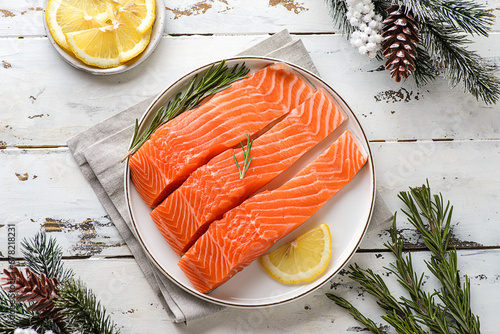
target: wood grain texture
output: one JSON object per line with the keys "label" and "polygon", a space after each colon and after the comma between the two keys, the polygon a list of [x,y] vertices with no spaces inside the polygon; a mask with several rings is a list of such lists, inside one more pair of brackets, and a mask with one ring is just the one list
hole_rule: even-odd
{"label": "wood grain texture", "polygon": [[[327,4],[329,0],[315,0],[311,1],[299,0],[255,0],[251,1],[239,0],[195,0],[191,1],[179,0],[165,1],[166,22],[165,33],[173,35],[200,34],[214,34],[218,35],[233,34],[265,34],[277,32],[283,29],[287,29],[293,33],[334,33],[339,32],[333,25]],[[18,37],[45,36],[46,32],[43,25],[44,6],[45,0],[2,0],[0,7],[0,36]],[[490,1],[482,0],[477,2],[484,4],[494,16],[500,14],[500,0],[494,0]],[[492,31],[500,31],[500,24],[497,19],[491,27]]]}
{"label": "wood grain texture", "polygon": [[[0,173],[5,191],[0,193],[0,221],[16,223],[20,234],[28,238],[42,227],[57,239],[64,246],[66,256],[121,256],[130,254],[106,213],[74,162],[67,148],[11,149],[0,150]],[[398,192],[408,190],[408,186],[419,186],[428,179],[434,192],[442,192],[444,197],[454,205],[453,234],[452,245],[461,248],[486,248],[499,246],[500,227],[498,223],[499,212],[496,207],[500,185],[497,168],[500,164],[500,143],[496,141],[461,141],[441,142],[424,141],[420,142],[376,142],[371,144],[376,172],[379,193],[393,213],[403,206],[396,196]],[[389,237],[389,224],[372,226],[365,237],[360,250],[380,250]],[[419,240],[403,214],[399,212],[398,226],[409,242],[409,247],[422,247]],[[0,233],[0,244],[5,244],[6,233]]]}
{"label": "wood grain texture", "polygon": [[[104,77],[98,77],[73,69],[62,60],[46,39],[0,39],[0,60],[10,64],[0,68],[0,74],[4,83],[0,98],[0,103],[9,113],[0,113],[0,146],[65,145],[66,140],[96,123],[146,98],[157,94],[182,75],[207,62],[231,56],[267,37],[261,36],[199,36],[165,37],[152,57],[136,68],[124,74]],[[386,72],[379,70],[381,63],[356,54],[342,36],[328,35],[307,35],[300,36],[324,79],[344,98],[360,121],[370,140],[456,139],[493,139],[500,138],[499,105],[489,106],[482,104],[458,87],[452,90],[444,79],[440,79],[419,89],[411,82],[400,85],[391,80]],[[500,62],[500,34],[490,36],[489,46],[481,48],[492,61]],[[192,53],[197,48],[203,49],[205,53]],[[34,62],[45,66],[33,66]]]}
{"label": "wood grain texture", "polygon": [[[323,294],[328,292],[344,297],[353,303],[365,314],[382,326],[386,325],[380,318],[381,312],[376,305],[375,300],[350,280],[345,270],[316,291],[294,302],[270,308],[256,309],[228,309],[210,318],[185,326],[170,323],[160,302],[146,282],[142,273],[133,259],[91,259],[65,261],[65,266],[72,268],[75,272],[97,295],[123,333],[208,333],[339,333],[364,332],[361,325],[355,321],[342,309],[338,307]],[[500,254],[498,250],[470,250],[458,252],[458,263],[461,275],[467,275],[471,278],[472,309],[480,318],[482,334],[497,334],[496,310],[500,296],[500,265],[496,260]],[[356,263],[365,268],[370,267],[383,277],[390,289],[396,296],[402,293],[394,277],[381,267],[389,266],[393,259],[389,253],[364,253],[355,255],[350,263]],[[414,254],[413,260],[417,271],[426,273],[424,287],[430,291],[438,286],[435,281],[429,278],[430,273],[421,262],[428,255],[425,251]],[[8,266],[7,261],[0,261],[0,270]]]}
{"label": "wood grain texture", "polygon": [[[500,154],[500,105],[488,106],[476,101],[459,86],[451,89],[446,80],[441,78],[423,87],[416,87],[411,80],[397,85],[381,67],[383,63],[358,54],[332,25],[325,0],[222,0],[166,1],[167,22],[163,39],[151,57],[137,68],[120,75],[98,77],[78,71],[65,63],[47,40],[43,22],[43,0],[1,0],[0,5],[0,188],[0,268],[7,267],[8,224],[16,225],[16,246],[19,257],[19,242],[43,228],[63,246],[66,263],[99,295],[123,333],[339,333],[364,332],[361,326],[324,296],[324,292],[332,292],[345,297],[382,325],[375,302],[348,279],[344,271],[314,293],[295,302],[276,307],[256,310],[231,309],[187,327],[171,324],[160,302],[145,281],[134,259],[73,160],[65,144],[68,139],[119,111],[158,93],[182,75],[207,62],[229,57],[283,29],[287,29],[304,43],[323,78],[342,96],[358,118],[371,142],[377,177],[377,188],[392,212],[398,211],[402,204],[396,197],[398,192],[423,183],[427,177],[434,192],[440,191],[454,206],[452,245],[459,248],[459,268],[471,278],[473,310],[480,316],[482,333],[497,333],[496,316],[500,294],[500,236],[498,201]],[[351,262],[373,268],[388,279],[391,290],[399,292],[393,277],[382,268],[393,260],[382,244],[389,239],[388,225],[372,225]],[[489,38],[476,37],[470,46],[498,68],[500,64],[500,20],[496,19]],[[421,242],[400,211],[397,228],[409,241],[407,247],[421,249]],[[495,16],[500,16],[500,0],[481,0]],[[419,270],[424,268],[419,261],[428,254],[418,251],[413,254]],[[425,285],[430,289],[436,287],[436,282],[429,280]]]}

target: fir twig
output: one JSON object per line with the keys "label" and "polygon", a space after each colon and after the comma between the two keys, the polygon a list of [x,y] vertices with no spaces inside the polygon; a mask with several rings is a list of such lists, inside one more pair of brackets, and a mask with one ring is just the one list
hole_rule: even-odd
{"label": "fir twig", "polygon": [[169,101],[166,107],[160,108],[155,115],[151,123],[145,131],[139,135],[139,127],[138,120],[136,120],[134,133],[132,143],[126,156],[123,161],[129,156],[135,153],[150,137],[156,129],[186,111],[194,108],[204,99],[225,89],[230,87],[233,82],[245,78],[250,70],[243,64],[237,65],[230,69],[225,65],[225,59],[216,66],[213,64],[207,71],[199,81],[197,75],[195,75],[184,92],[178,93],[173,100]]}
{"label": "fir twig", "polygon": [[9,289],[5,290],[0,287],[0,334],[11,334],[18,328],[32,328],[41,334],[47,330],[51,330],[56,334],[64,334],[55,323],[51,319],[41,318],[36,312],[26,311],[26,304],[18,302],[13,299],[9,296]]}
{"label": "fir twig", "polygon": [[113,329],[114,325],[109,316],[101,305],[92,291],[85,286],[83,282],[75,280],[68,280],[59,286],[58,291],[59,294],[55,304],[60,308],[60,312],[68,328],[72,332],[109,334],[120,333]]}
{"label": "fir twig", "polygon": [[48,278],[55,277],[61,282],[70,278],[74,275],[73,271],[70,269],[64,269],[62,262],[62,248],[57,244],[55,239],[51,237],[47,238],[45,231],[42,231],[37,234],[30,240],[24,239],[21,243],[23,255],[27,263],[27,265],[35,274],[39,275],[43,272]]}
{"label": "fir twig", "polygon": [[349,38],[352,33],[355,29],[350,23],[346,16],[347,10],[347,3],[343,0],[326,0],[329,7],[330,13],[332,17],[334,26],[340,29],[342,34]]}
{"label": "fir twig", "polygon": [[489,104],[493,104],[497,102],[500,97],[500,81],[494,76],[495,68],[487,63],[475,52],[467,49],[464,45],[470,43],[463,34],[458,34],[451,26],[441,25],[430,21],[421,25],[421,35],[422,43],[436,64],[443,66],[444,74],[449,80],[450,86],[454,87],[462,81],[464,85],[464,89],[473,95],[476,99],[480,99]]}
{"label": "fir twig", "polygon": [[242,148],[244,159],[243,168],[241,168],[237,160],[236,156],[233,151],[233,158],[238,169],[239,173],[239,179],[243,179],[250,165],[251,161],[253,157],[250,156],[250,153],[253,142],[254,141],[250,139],[250,134],[246,134],[247,141],[246,146],[246,150],[245,148],[241,142],[240,143],[241,148]]}
{"label": "fir twig", "polygon": [[423,0],[399,0],[398,2],[406,7],[408,11],[412,11],[418,17],[425,21],[436,21],[448,25],[457,31],[462,31],[469,34],[475,34],[488,36],[489,30],[489,26],[494,23],[495,16],[487,11],[485,7],[475,1],[465,0],[435,0],[431,1]]}

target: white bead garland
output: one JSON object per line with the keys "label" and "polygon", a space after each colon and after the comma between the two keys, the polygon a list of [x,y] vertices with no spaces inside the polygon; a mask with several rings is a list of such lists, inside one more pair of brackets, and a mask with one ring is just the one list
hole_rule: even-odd
{"label": "white bead garland", "polygon": [[346,0],[347,8],[346,16],[352,26],[353,26],[357,29],[351,34],[350,42],[353,47],[357,48],[360,53],[369,56],[370,58],[374,58],[377,52],[381,47],[382,37],[380,33],[382,29],[382,17],[375,13],[373,4],[371,0]]}
{"label": "white bead garland", "polygon": [[[28,328],[25,329],[21,328],[17,328],[14,332],[14,334],[38,334],[34,329]],[[54,334],[53,331],[49,330],[48,330],[43,333],[47,334]]]}

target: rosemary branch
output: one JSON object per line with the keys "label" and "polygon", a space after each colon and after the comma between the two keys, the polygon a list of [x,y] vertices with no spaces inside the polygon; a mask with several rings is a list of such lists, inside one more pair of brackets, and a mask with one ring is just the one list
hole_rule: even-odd
{"label": "rosemary branch", "polygon": [[[451,324],[456,333],[479,334],[480,330],[479,318],[472,313],[470,302],[470,279],[465,275],[465,283],[461,284],[458,271],[457,254],[455,249],[448,250],[449,240],[451,236],[450,231],[451,218],[453,209],[448,201],[445,207],[442,195],[431,195],[428,184],[418,188],[411,188],[409,193],[401,192],[399,197],[408,208],[409,212],[405,212],[410,222],[423,236],[423,243],[432,252],[431,261],[425,261],[428,268],[440,282],[443,288],[436,292],[445,306],[446,315],[452,320]],[[425,217],[426,222],[420,218]]]}
{"label": "rosemary branch", "polygon": [[[470,281],[466,275],[464,284],[460,284],[456,250],[449,250],[450,230],[451,218],[453,209],[449,202],[445,206],[442,195],[431,195],[430,186],[425,184],[417,188],[410,188],[410,192],[401,192],[398,196],[408,208],[402,210],[410,222],[422,236],[424,245],[431,251],[430,261],[424,261],[431,272],[440,282],[442,287],[432,292],[425,292],[423,288],[423,274],[418,275],[414,270],[411,254],[403,255],[404,238],[398,236],[396,226],[396,217],[394,217],[390,232],[392,241],[383,245],[396,257],[396,262],[386,269],[395,275],[398,282],[408,294],[409,298],[402,296],[397,299],[391,294],[380,275],[375,274],[371,269],[362,269],[356,264],[350,266],[350,278],[359,283],[369,293],[378,299],[377,304],[387,312],[382,318],[388,322],[399,333],[439,333],[480,334],[479,318],[472,313],[470,305]],[[339,297],[332,298],[328,293],[329,298],[333,300],[340,306],[348,310],[352,316],[363,324],[373,333],[380,334],[373,321],[363,316],[354,306],[344,299]]]}
{"label": "rosemary branch", "polygon": [[244,159],[243,168],[241,168],[237,160],[236,156],[233,151],[233,156],[234,160],[239,172],[239,179],[243,179],[250,165],[251,161],[253,157],[250,156],[250,151],[254,140],[250,140],[250,134],[246,134],[247,141],[246,146],[246,150],[245,148],[241,142],[240,143],[241,148],[242,148]]}
{"label": "rosemary branch", "polygon": [[243,64],[237,64],[230,70],[225,64],[225,59],[216,66],[213,64],[198,82],[198,75],[195,75],[184,92],[178,93],[173,100],[169,101],[165,107],[161,107],[157,112],[148,128],[139,135],[139,123],[136,119],[134,133],[131,145],[127,154],[123,159],[122,162],[128,157],[136,152],[150,137],[156,129],[186,111],[194,108],[204,99],[225,89],[230,87],[233,82],[245,78],[250,70]]}

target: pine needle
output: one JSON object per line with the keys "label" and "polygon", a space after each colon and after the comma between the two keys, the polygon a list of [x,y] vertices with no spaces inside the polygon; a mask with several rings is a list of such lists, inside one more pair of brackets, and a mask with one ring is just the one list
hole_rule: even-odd
{"label": "pine needle", "polygon": [[45,231],[42,230],[38,233],[30,240],[24,239],[21,243],[23,256],[27,262],[27,265],[34,273],[39,274],[44,273],[48,278],[55,277],[61,282],[70,278],[74,275],[73,271],[70,269],[64,269],[62,262],[62,249],[53,237],[47,238]]}
{"label": "pine needle", "polygon": [[79,280],[68,280],[60,285],[58,292],[58,297],[55,304],[62,310],[60,312],[70,332],[109,334],[120,333],[114,330],[114,323],[110,320],[110,316],[106,314],[104,307],[100,303],[92,291],[86,287],[84,283]]}

